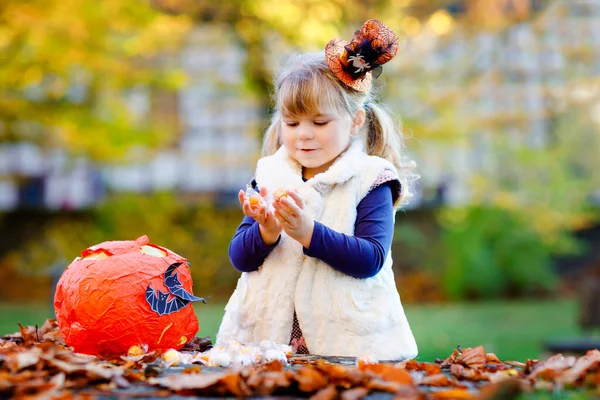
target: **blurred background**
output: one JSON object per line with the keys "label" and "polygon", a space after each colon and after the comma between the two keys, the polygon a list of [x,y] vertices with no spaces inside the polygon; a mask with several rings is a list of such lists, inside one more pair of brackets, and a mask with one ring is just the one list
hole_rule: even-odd
{"label": "blurred background", "polygon": [[191,260],[195,295],[212,297],[209,304],[195,307],[202,327],[199,336],[214,336],[227,301],[239,276],[226,257],[229,241],[243,217],[235,195],[252,177],[269,114],[272,73],[293,51],[321,51],[332,37],[348,38],[368,18],[379,19],[401,35],[401,51],[379,79],[380,97],[403,124],[407,146],[418,165],[418,188],[408,207],[397,215],[393,252],[397,285],[420,348],[420,361],[446,357],[457,344],[467,348],[480,344],[503,359],[539,358],[552,351],[600,346],[600,0],[222,0],[218,2],[198,0],[3,0],[0,4],[0,335],[19,330],[17,324],[40,324],[52,315],[53,286],[66,266],[86,248],[101,241],[134,239],[147,233],[153,243],[169,248]]}

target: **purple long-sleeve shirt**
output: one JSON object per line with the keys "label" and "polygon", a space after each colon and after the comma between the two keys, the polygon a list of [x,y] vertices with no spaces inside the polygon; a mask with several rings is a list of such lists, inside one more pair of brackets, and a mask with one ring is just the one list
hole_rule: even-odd
{"label": "purple long-sleeve shirt", "polygon": [[[303,249],[305,255],[320,259],[338,271],[357,278],[367,278],[376,275],[382,267],[385,260],[393,238],[393,207],[391,181],[374,188],[358,205],[354,236],[339,233],[315,220],[313,234],[309,247]],[[229,257],[234,267],[241,272],[250,272],[258,269],[272,250],[278,245],[279,239],[271,246],[266,245],[262,240],[259,229],[259,224],[252,218],[245,216],[229,245]]]}

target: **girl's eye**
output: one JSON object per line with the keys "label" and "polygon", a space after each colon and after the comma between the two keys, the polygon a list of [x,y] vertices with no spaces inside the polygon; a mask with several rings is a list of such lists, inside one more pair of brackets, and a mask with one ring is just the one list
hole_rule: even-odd
{"label": "girl's eye", "polygon": [[318,126],[325,126],[330,121],[315,121],[314,124]]}
{"label": "girl's eye", "polygon": [[286,125],[290,127],[294,127],[298,125],[298,123],[296,122],[285,122]]}

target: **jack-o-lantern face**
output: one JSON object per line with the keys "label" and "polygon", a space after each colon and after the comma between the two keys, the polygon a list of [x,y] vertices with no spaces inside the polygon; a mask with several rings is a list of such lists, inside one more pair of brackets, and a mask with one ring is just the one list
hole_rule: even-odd
{"label": "jack-o-lantern face", "polygon": [[201,299],[192,294],[192,281],[186,259],[167,249],[149,243],[147,235],[132,241],[114,241],[101,243],[85,250],[65,270],[58,283],[54,300],[54,305],[57,321],[66,343],[78,352],[109,358],[125,355],[131,346],[148,346],[148,350],[180,348],[195,336],[199,328],[197,318],[190,303]]}

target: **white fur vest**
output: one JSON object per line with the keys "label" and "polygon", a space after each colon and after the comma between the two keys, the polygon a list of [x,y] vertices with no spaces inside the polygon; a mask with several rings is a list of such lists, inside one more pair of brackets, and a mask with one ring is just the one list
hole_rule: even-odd
{"label": "white fur vest", "polygon": [[[263,339],[286,344],[290,342],[294,309],[308,348],[312,354],[331,356],[354,356],[371,355],[379,359],[392,360],[414,358],[417,354],[417,346],[407,320],[395,285],[390,250],[381,271],[373,277],[365,279],[354,278],[335,270],[321,260],[304,255],[301,245],[282,232],[280,242],[257,271],[242,274],[236,288],[225,309],[225,314],[217,336],[217,344],[223,345],[232,339],[247,344],[259,344]],[[335,162],[328,170],[304,182],[299,164],[289,157],[283,146],[273,155],[259,160],[256,173],[257,182],[271,190],[279,188],[296,189],[305,201],[305,210],[317,221],[338,232],[353,236],[358,204],[369,192],[373,184],[386,169],[396,172],[392,164],[383,159],[365,154],[362,143],[357,140]]]}

